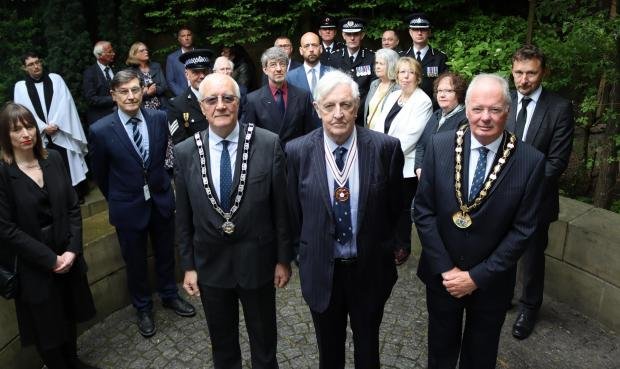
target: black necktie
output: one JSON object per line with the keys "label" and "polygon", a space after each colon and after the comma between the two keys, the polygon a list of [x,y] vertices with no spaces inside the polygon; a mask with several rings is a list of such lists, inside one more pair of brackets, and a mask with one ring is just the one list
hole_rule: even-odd
{"label": "black necktie", "polygon": [[421,62],[421,53],[422,52],[418,51],[416,53],[416,58],[418,62]]}
{"label": "black necktie", "polygon": [[[352,223],[351,219],[350,194],[346,201],[338,201],[335,197],[334,199],[333,210],[336,223],[335,227],[336,239],[340,244],[344,245],[352,239]],[[335,161],[340,171],[342,171],[344,164],[344,158],[348,149],[339,146],[334,152],[335,157]],[[337,189],[338,185],[336,181],[334,181],[334,188]],[[348,179],[344,186],[349,189]]]}
{"label": "black necktie", "polygon": [[355,57],[354,56],[350,56],[350,63],[353,64],[355,60]]}
{"label": "black necktie", "polygon": [[518,115],[516,121],[515,133],[519,139],[524,140],[524,131],[527,120],[527,106],[532,99],[526,96],[522,97],[522,105]]}
{"label": "black necktie", "polygon": [[220,202],[222,209],[226,212],[228,212],[230,208],[230,195],[232,187],[232,176],[230,156],[228,149],[229,140],[221,141],[222,145],[222,151],[220,159]]}
{"label": "black necktie", "polygon": [[276,105],[282,116],[284,116],[285,112],[285,105],[283,97],[283,93],[281,89],[277,89],[275,93],[275,101]]}
{"label": "black necktie", "polygon": [[326,47],[325,49],[327,54],[330,54],[331,52],[331,47]]}
{"label": "black necktie", "polygon": [[145,147],[142,135],[138,127],[138,124],[141,120],[135,117],[133,117],[128,120],[128,124],[132,124],[132,130],[134,143],[135,143],[139,153],[144,163],[148,160],[148,154]]}
{"label": "black necktie", "polygon": [[481,189],[485,179],[487,159],[487,153],[490,150],[483,146],[478,148],[479,156],[475,170],[474,176],[472,182],[469,195],[469,201],[471,201],[477,196]]}
{"label": "black necktie", "polygon": [[111,82],[111,79],[109,74],[110,70],[110,68],[106,66],[104,69],[104,73],[105,77],[108,82]]}

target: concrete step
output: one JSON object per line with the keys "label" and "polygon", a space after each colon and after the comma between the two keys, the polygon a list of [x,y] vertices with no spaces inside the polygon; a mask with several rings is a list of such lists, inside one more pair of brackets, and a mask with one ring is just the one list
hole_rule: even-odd
{"label": "concrete step", "polygon": [[87,218],[91,216],[99,213],[103,211],[107,210],[107,203],[104,197],[97,187],[91,189],[88,195],[86,195],[84,204],[81,205],[81,210],[82,218]]}

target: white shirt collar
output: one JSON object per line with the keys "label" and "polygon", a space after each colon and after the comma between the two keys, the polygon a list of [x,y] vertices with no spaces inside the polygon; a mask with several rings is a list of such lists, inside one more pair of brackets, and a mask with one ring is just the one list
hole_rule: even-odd
{"label": "white shirt collar", "polygon": [[499,137],[489,144],[487,145],[482,145],[474,136],[470,131],[471,142],[470,147],[470,151],[472,151],[476,150],[480,147],[484,146],[495,155],[498,151],[503,138],[503,133]]}
{"label": "white shirt collar", "polygon": [[[530,97],[535,104],[536,104],[541,94],[542,90],[542,85],[539,85],[539,87],[531,93],[528,97]],[[522,100],[525,95],[524,95],[517,91],[518,99],[518,104],[520,105]]]}
{"label": "white shirt collar", "polygon": [[354,127],[354,129],[352,133],[346,141],[341,145],[339,145],[330,138],[325,131],[323,132],[324,140],[326,143],[329,149],[332,153],[339,147],[343,147],[347,149],[347,152],[349,152],[351,148],[353,137],[356,136],[356,127]]}
{"label": "white shirt collar", "polygon": [[319,61],[314,67],[312,67],[308,65],[304,62],[303,66],[306,74],[310,73],[311,68],[312,69],[315,69],[315,71],[320,72],[320,68],[321,64]]}
{"label": "white shirt collar", "polygon": [[[129,115],[120,109],[117,109],[118,115],[123,125],[127,125],[128,120],[133,117]],[[145,120],[141,110],[138,110],[138,112],[134,117],[138,118],[141,122],[145,122]]]}
{"label": "white shirt collar", "polygon": [[233,130],[227,137],[223,138],[216,134],[211,128],[211,126],[210,125],[208,129],[209,131],[209,139],[215,144],[217,144],[224,140],[231,142],[237,143],[238,142],[239,134],[239,122],[237,122],[234,129]]}

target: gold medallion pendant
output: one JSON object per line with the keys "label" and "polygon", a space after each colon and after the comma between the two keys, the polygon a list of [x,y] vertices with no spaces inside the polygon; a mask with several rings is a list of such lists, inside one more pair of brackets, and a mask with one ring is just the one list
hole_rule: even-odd
{"label": "gold medallion pendant", "polygon": [[472,220],[470,216],[466,213],[461,211],[457,211],[457,212],[453,214],[452,219],[455,225],[461,229],[465,229],[471,226],[472,222]]}
{"label": "gold medallion pendant", "polygon": [[222,229],[227,235],[231,235],[234,232],[235,228],[235,224],[228,220],[222,224]]}
{"label": "gold medallion pendant", "polygon": [[187,128],[189,127],[189,114],[188,112],[184,112],[183,114],[184,122],[184,127]]}
{"label": "gold medallion pendant", "polygon": [[345,202],[349,199],[350,195],[350,192],[348,188],[344,187],[340,187],[335,190],[335,194],[334,198],[338,201],[341,202]]}

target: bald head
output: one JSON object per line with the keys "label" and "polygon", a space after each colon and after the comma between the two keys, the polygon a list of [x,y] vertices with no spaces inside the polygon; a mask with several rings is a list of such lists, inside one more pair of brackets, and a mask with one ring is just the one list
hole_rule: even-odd
{"label": "bald head", "polygon": [[236,81],[231,77],[226,74],[222,73],[212,73],[214,74],[207,75],[201,83],[199,87],[199,92],[203,98],[208,96],[211,94],[211,90],[217,87],[221,86],[230,87],[234,96],[240,98],[240,92],[239,87]]}
{"label": "bald head", "polygon": [[299,51],[304,60],[305,64],[311,67],[315,66],[319,61],[320,56],[322,52],[320,45],[320,40],[318,35],[312,32],[306,32],[301,38],[300,43],[300,47]]}
{"label": "bald head", "polygon": [[234,129],[237,124],[238,116],[240,94],[238,86],[234,79],[224,74],[214,73],[207,76],[201,83],[199,89],[202,98],[200,102],[200,108],[209,123],[209,127],[215,134],[221,138],[226,138]]}

